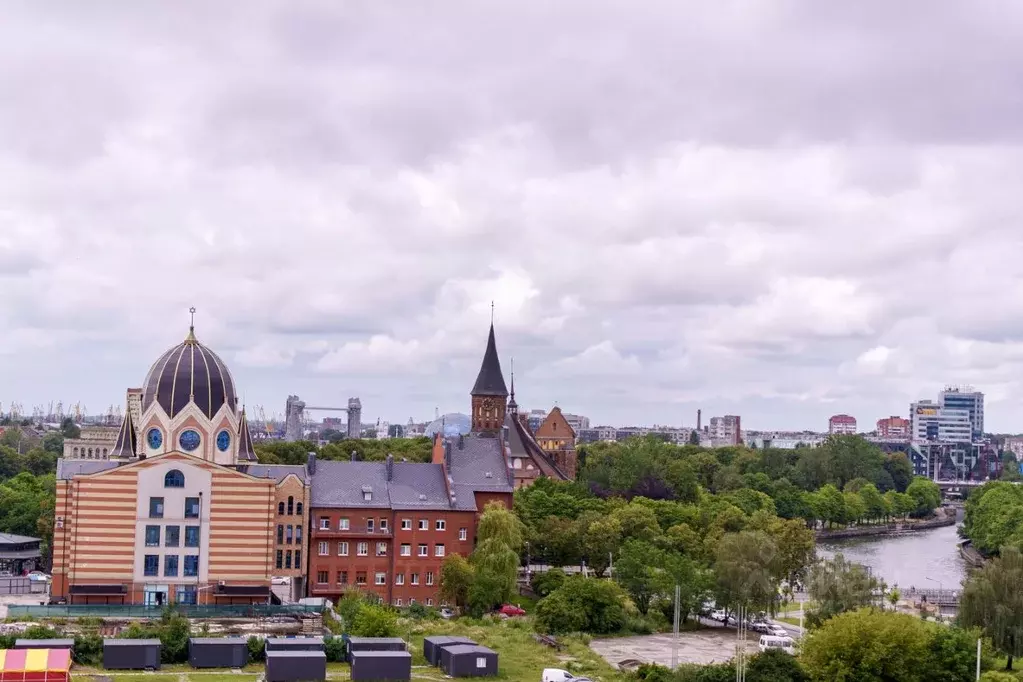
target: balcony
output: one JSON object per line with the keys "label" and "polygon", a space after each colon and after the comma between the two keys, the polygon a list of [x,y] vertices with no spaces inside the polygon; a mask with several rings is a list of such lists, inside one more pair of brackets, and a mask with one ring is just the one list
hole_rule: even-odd
{"label": "balcony", "polygon": [[365,525],[352,525],[343,531],[333,527],[328,529],[316,528],[313,531],[314,537],[322,539],[335,538],[360,537],[373,537],[388,538],[392,537],[392,532],[390,528],[382,529],[378,527],[370,528]]}

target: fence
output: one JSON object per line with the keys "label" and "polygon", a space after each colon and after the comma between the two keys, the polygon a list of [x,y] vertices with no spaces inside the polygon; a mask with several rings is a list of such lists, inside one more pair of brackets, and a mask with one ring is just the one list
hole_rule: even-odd
{"label": "fence", "polygon": [[[134,605],[87,605],[9,605],[8,610],[9,617],[58,618],[94,617],[103,618],[160,618],[166,607]],[[172,610],[190,618],[255,618],[277,616],[293,616],[303,614],[318,614],[323,612],[323,605],[290,604],[286,605],[175,605]]]}
{"label": "fence", "polygon": [[29,578],[21,576],[5,576],[0,578],[0,595],[15,595],[35,593],[45,593],[46,589],[45,583],[41,582],[34,584]]}

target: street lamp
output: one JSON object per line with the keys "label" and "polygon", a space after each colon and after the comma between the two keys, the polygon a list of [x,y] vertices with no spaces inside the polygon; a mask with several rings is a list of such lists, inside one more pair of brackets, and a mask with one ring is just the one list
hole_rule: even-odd
{"label": "street lamp", "polygon": [[938,596],[936,605],[937,607],[937,616],[940,623],[941,620],[941,602],[943,589],[943,585],[941,581],[925,576],[925,579],[938,584]]}

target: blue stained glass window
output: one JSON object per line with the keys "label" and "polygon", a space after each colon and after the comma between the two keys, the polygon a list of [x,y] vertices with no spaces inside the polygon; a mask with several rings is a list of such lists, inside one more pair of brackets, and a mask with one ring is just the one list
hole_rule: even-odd
{"label": "blue stained glass window", "polygon": [[201,442],[201,439],[199,435],[195,430],[190,429],[181,433],[179,437],[179,443],[182,449],[187,452],[191,452],[198,448]]}
{"label": "blue stained glass window", "polygon": [[161,429],[155,428],[151,428],[147,433],[147,440],[148,444],[151,449],[159,449],[162,445],[163,438]]}
{"label": "blue stained glass window", "polygon": [[185,484],[184,474],[178,470],[170,470],[165,476],[164,486],[168,488],[183,488]]}
{"label": "blue stained glass window", "polygon": [[223,430],[218,433],[216,441],[217,446],[218,450],[222,452],[227,450],[229,446],[231,441],[230,435],[227,430]]}

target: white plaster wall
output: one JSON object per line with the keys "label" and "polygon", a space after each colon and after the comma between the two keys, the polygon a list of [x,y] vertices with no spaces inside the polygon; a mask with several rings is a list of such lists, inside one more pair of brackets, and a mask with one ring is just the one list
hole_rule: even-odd
{"label": "white plaster wall", "polygon": [[[135,541],[134,578],[136,582],[186,584],[193,582],[204,582],[208,579],[209,545],[209,509],[211,500],[212,474],[208,471],[180,460],[174,460],[160,463],[139,472],[137,478],[138,496]],[[200,548],[184,548],[185,525],[200,525]],[[168,554],[180,555],[177,577],[163,577],[163,557]],[[164,476],[173,469],[181,470],[185,479],[185,488],[164,488]],[[200,519],[184,519],[185,497],[200,497]],[[184,556],[199,554],[199,577],[183,577]],[[159,547],[147,547],[145,543],[145,529],[147,525],[161,525],[161,541]],[[160,556],[160,576],[144,576],[144,558],[147,554]],[[181,527],[178,547],[164,547],[165,529],[169,524]],[[149,519],[150,497],[164,497],[164,516],[160,519]]]}

